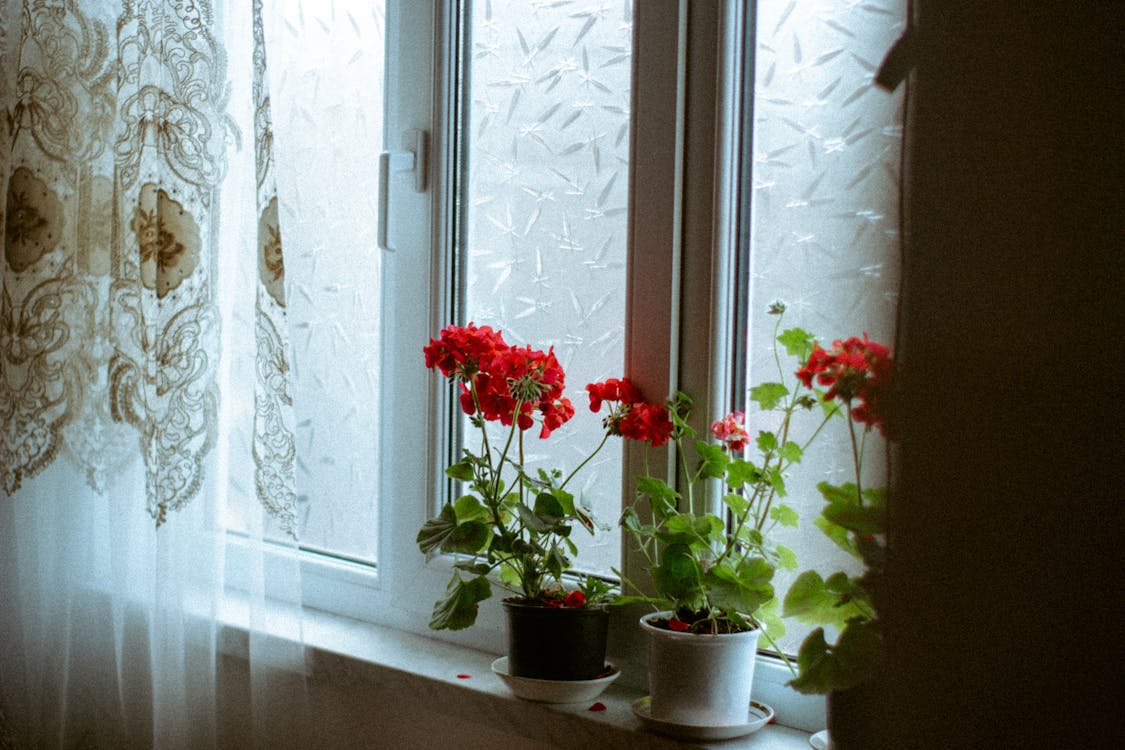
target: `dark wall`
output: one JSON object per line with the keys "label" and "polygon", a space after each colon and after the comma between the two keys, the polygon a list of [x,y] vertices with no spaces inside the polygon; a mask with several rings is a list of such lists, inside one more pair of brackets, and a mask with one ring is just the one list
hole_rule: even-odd
{"label": "dark wall", "polygon": [[888,718],[896,748],[1016,747],[1061,748],[1122,746],[1116,694],[1122,680],[1122,501],[1122,325],[1122,111],[1125,4],[1116,2],[917,0],[919,47],[909,109],[904,304],[899,358],[907,364],[901,408],[901,474],[892,510],[887,612],[892,699]]}

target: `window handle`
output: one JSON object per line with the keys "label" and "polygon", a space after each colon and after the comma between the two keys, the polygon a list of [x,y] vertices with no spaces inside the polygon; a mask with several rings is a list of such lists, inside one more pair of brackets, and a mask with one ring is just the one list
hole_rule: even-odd
{"label": "window handle", "polygon": [[392,195],[395,188],[391,177],[393,173],[410,172],[413,176],[413,188],[415,192],[425,192],[425,187],[427,145],[426,130],[414,129],[404,132],[405,150],[381,152],[379,159],[379,196],[377,212],[378,237],[377,241],[380,248],[389,251],[395,251],[397,243],[394,239],[391,223],[394,215],[392,208]]}

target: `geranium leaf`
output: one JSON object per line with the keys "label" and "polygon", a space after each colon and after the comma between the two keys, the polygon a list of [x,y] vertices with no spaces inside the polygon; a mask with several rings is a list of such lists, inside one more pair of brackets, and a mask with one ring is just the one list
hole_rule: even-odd
{"label": "geranium leaf", "polygon": [[741,495],[734,493],[728,493],[722,498],[723,502],[736,516],[741,515],[749,508],[749,501]]}
{"label": "geranium leaf", "polygon": [[797,512],[789,506],[785,504],[779,504],[771,507],[769,514],[770,518],[774,520],[782,526],[794,528],[798,526],[799,516]]}
{"label": "geranium leaf", "polygon": [[777,341],[783,345],[788,355],[797,357],[803,364],[811,352],[815,339],[810,333],[798,327],[794,327],[784,331],[777,337]]}
{"label": "geranium leaf", "polygon": [[740,458],[732,460],[727,468],[727,485],[732,489],[737,490],[747,485],[752,485],[757,483],[761,477],[761,473],[757,466],[750,462]]}
{"label": "geranium leaf", "polygon": [[489,517],[489,510],[482,504],[478,498],[472,495],[465,495],[457,499],[454,505],[455,514],[458,522],[462,523],[475,520],[487,520]]}
{"label": "geranium leaf", "polygon": [[705,575],[704,581],[709,588],[708,595],[712,604],[722,609],[753,615],[760,606],[774,597],[774,591],[769,582],[773,575],[773,567],[762,558],[751,558],[742,562],[736,569],[724,563],[710,568]]}
{"label": "geranium leaf", "polygon": [[563,506],[557,498],[551,493],[544,492],[537,495],[534,502],[533,511],[536,516],[553,525],[563,518],[567,514]]}
{"label": "geranium leaf", "polygon": [[885,531],[885,514],[882,509],[865,506],[861,507],[840,502],[834,502],[823,509],[822,514],[829,521],[859,535],[880,534]]}
{"label": "geranium leaf", "polygon": [[792,463],[799,463],[803,455],[800,445],[793,441],[788,441],[780,448],[779,455],[785,460]]}
{"label": "geranium leaf", "polygon": [[773,432],[766,431],[760,431],[756,439],[756,444],[760,451],[764,453],[768,453],[776,449],[778,445],[777,439]]}
{"label": "geranium leaf", "polygon": [[841,549],[853,556],[859,556],[859,553],[849,537],[847,530],[821,516],[814,519],[814,524],[830,539]]}
{"label": "geranium leaf", "polygon": [[427,521],[419,531],[416,540],[422,552],[429,553],[437,549],[443,552],[454,552],[472,554],[485,548],[491,539],[491,530],[488,524],[477,521],[458,523],[456,511],[452,505],[446,504],[438,516]]}
{"label": "geranium leaf", "polygon": [[694,443],[701,460],[700,467],[701,474],[706,477],[719,478],[723,477],[730,462],[730,458],[721,446],[700,441]]}
{"label": "geranium leaf", "polygon": [[751,388],[750,395],[751,400],[757,403],[764,410],[770,410],[775,409],[782,399],[789,394],[788,388],[784,385],[780,383],[764,383]]}
{"label": "geranium leaf", "polygon": [[840,628],[850,618],[859,615],[859,610],[851,603],[841,605],[841,597],[831,591],[818,572],[810,570],[802,573],[792,584],[783,601],[782,617],[792,617],[805,624],[832,625]]}
{"label": "geranium leaf", "polygon": [[783,545],[776,545],[776,550],[779,560],[779,567],[785,570],[796,570],[798,566],[798,559],[794,551]]}
{"label": "geranium leaf", "polygon": [[690,601],[695,599],[699,591],[701,574],[699,566],[686,545],[678,544],[671,544],[664,548],[660,564],[654,567],[651,574],[653,584],[659,594],[677,601]]}
{"label": "geranium leaf", "polygon": [[651,477],[643,476],[637,478],[637,491],[639,495],[648,499],[654,516],[658,519],[662,519],[676,510],[679,494],[662,480]]}
{"label": "geranium leaf", "polygon": [[471,481],[474,477],[474,472],[472,464],[467,461],[462,461],[448,467],[445,471],[446,475],[454,479],[465,481]]}
{"label": "geranium leaf", "polygon": [[436,602],[429,625],[431,629],[440,630],[444,629],[459,630],[475,624],[479,602],[491,597],[491,587],[487,578],[481,575],[464,582],[456,572],[447,587],[445,598]]}

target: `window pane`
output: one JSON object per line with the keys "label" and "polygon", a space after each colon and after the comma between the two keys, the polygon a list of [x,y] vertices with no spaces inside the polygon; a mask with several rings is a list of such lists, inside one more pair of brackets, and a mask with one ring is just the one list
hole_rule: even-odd
{"label": "window pane", "polygon": [[374,563],[377,532],[376,502],[381,454],[377,438],[380,361],[381,258],[375,242],[376,167],[383,140],[384,3],[367,0],[305,1],[277,0],[271,19],[268,55],[277,159],[278,188],[287,277],[297,431],[297,481],[301,544]]}
{"label": "window pane", "polygon": [[[599,418],[588,410],[584,384],[621,375],[624,361],[624,304],[630,72],[631,2],[581,2],[567,3],[496,0],[469,4],[463,136],[466,194],[463,198],[463,320],[502,329],[508,343],[545,350],[552,345],[567,375],[567,394],[577,407],[574,419],[542,443],[533,430],[527,434],[527,464],[571,470],[595,447],[603,434]],[[619,441],[609,444],[570,486],[603,522],[614,523],[620,512],[621,478]],[[578,533],[579,568],[604,574],[619,563],[619,535],[611,532],[592,538]]]}
{"label": "window pane", "polygon": [[[775,298],[788,303],[784,326],[799,326],[815,334],[822,344],[867,331],[874,339],[891,344],[899,280],[898,184],[901,131],[901,91],[892,95],[873,87],[873,73],[886,50],[903,29],[904,9],[902,0],[858,4],[847,0],[758,3],[752,181],[749,360],[748,381],[751,385],[777,378],[771,345],[775,318],[763,313]],[[814,485],[820,480],[842,483],[851,477],[851,454],[843,424],[836,421],[805,456],[790,482],[788,502],[802,515],[798,530],[785,529],[777,540],[795,550],[802,570],[813,566],[823,575],[839,570],[855,570],[852,559],[842,553],[812,524],[824,504]],[[809,629],[790,620],[783,647],[794,653]],[[867,451],[873,479],[882,484],[879,449]],[[779,575],[774,582],[780,596],[787,591],[794,575]],[[816,424],[802,423],[797,434],[808,436]]]}

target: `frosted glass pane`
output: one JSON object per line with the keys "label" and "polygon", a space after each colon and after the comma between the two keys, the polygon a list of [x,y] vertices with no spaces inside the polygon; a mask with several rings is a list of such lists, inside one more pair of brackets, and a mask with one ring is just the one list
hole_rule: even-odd
{"label": "frosted glass pane", "polygon": [[[816,334],[822,344],[866,331],[877,340],[891,344],[899,278],[898,191],[901,138],[901,92],[892,95],[872,86],[875,69],[904,26],[903,0],[794,0],[759,3],[757,24],[751,258],[750,384],[777,378],[771,346],[774,317],[763,314],[772,300],[780,299],[789,304],[784,326],[799,326]],[[816,567],[823,575],[841,569],[854,570],[852,560],[834,547],[812,523],[824,504],[814,485],[824,479],[837,483],[849,480],[851,456],[842,420],[810,450],[790,481],[787,502],[801,513],[800,528],[779,534],[779,540],[797,551],[801,569]],[[783,647],[794,652],[809,629],[790,621]],[[872,480],[882,481],[878,454],[869,457]],[[787,591],[793,575],[779,575],[774,582],[780,595]],[[813,428],[804,423],[804,436]]]}
{"label": "frosted glass pane", "polygon": [[[465,320],[500,328],[510,344],[546,349],[552,345],[567,374],[567,394],[576,406],[575,418],[544,442],[533,431],[527,433],[528,464],[572,469],[598,444],[602,434],[600,419],[589,411],[584,384],[623,374],[624,306],[631,32],[631,2],[536,2],[496,0],[470,3],[467,113],[467,191],[464,208],[467,284],[464,305]],[[621,508],[620,444],[614,440],[570,486],[605,523],[615,524]],[[577,565],[584,570],[605,573],[620,560],[619,535],[610,531],[593,539],[582,532],[574,537],[581,550]]]}
{"label": "frosted glass pane", "polygon": [[382,143],[384,56],[384,4],[370,0],[277,0],[271,18],[268,54],[277,158],[278,188],[285,255],[295,387],[293,397],[297,423],[297,482],[301,544],[374,563],[378,530],[376,508],[381,450],[377,440],[379,381],[381,264],[375,241],[376,164]]}

